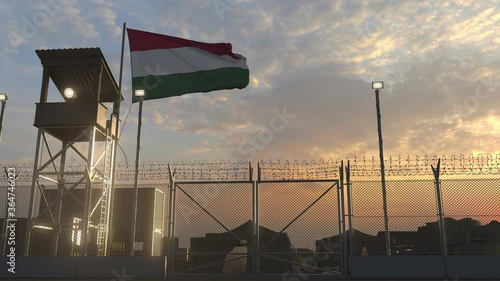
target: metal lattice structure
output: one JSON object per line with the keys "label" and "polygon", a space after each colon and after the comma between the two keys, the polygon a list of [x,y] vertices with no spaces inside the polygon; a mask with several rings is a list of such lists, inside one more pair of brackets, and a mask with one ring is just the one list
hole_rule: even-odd
{"label": "metal lattice structure", "polygon": [[[100,48],[84,48],[82,49],[60,49],[36,51],[43,67],[43,74],[40,97],[40,101],[36,105],[34,126],[38,129],[31,180],[30,202],[28,208],[27,223],[24,247],[24,255],[29,255],[32,244],[32,235],[39,229],[52,230],[52,255],[58,255],[61,233],[71,232],[71,254],[86,255],[92,250],[87,242],[91,239],[93,227],[97,229],[95,248],[97,255],[107,255],[111,199],[116,148],[118,139],[119,119],[118,110],[122,97]],[[65,217],[62,211],[69,195],[73,196],[82,207],[72,220]],[[51,81],[65,102],[48,102],[49,86]],[[80,170],[66,171],[66,160],[70,153],[80,162]],[[108,110],[104,103],[113,103],[113,109],[108,120]],[[84,184],[82,201],[75,195]],[[46,184],[56,184],[56,192],[46,188]],[[56,143],[61,148],[55,150],[52,144]],[[100,186],[100,191],[94,191],[94,186]],[[99,199],[93,203],[92,197]]]}

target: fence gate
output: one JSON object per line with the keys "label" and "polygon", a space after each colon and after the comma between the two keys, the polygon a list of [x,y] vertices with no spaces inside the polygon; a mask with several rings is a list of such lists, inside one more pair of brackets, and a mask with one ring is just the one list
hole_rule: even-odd
{"label": "fence gate", "polygon": [[234,277],[275,275],[282,276],[345,276],[346,254],[343,233],[345,226],[343,220],[344,216],[342,180],[332,179],[300,180],[262,180],[259,169],[259,180],[252,181],[251,165],[249,176],[241,180],[175,181],[171,174],[167,252],[168,260],[168,275],[173,277],[214,276]]}
{"label": "fence gate", "polygon": [[173,207],[171,231],[172,235],[169,248],[175,252],[168,254],[173,258],[169,264],[171,275],[180,276],[205,275],[249,275],[254,273],[253,269],[254,229],[254,182],[248,182],[236,181],[234,182],[189,182],[175,183],[173,191]]}
{"label": "fence gate", "polygon": [[344,267],[342,233],[343,226],[341,218],[342,198],[338,180],[289,180],[285,181],[257,181],[257,222],[259,226],[256,230],[259,240],[257,252],[257,273],[263,275],[301,276],[316,275],[344,276]]}

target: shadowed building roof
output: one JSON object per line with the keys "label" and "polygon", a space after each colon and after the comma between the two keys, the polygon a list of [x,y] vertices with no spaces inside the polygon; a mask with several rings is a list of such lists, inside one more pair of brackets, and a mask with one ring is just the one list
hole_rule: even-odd
{"label": "shadowed building roof", "polygon": [[[49,70],[49,76],[62,95],[65,88],[69,87],[75,90],[78,94],[79,99],[87,101],[108,102],[113,102],[120,96],[118,86],[106,61],[102,53],[100,48],[79,48],[75,49],[61,49],[39,50],[35,51],[41,61],[43,67]],[[100,96],[97,96],[99,92],[97,87],[101,87]],[[101,83],[98,82],[100,78]]]}

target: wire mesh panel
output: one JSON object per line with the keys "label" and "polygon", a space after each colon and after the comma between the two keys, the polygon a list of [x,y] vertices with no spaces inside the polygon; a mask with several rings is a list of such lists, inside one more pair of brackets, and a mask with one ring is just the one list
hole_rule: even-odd
{"label": "wire mesh panel", "polygon": [[[411,254],[440,254],[439,234],[437,226],[437,216],[434,180],[391,180],[386,182],[389,235],[391,243],[391,251],[392,255]],[[384,228],[385,224],[383,211],[382,186],[380,181],[353,181],[352,186],[353,224],[353,255],[385,255],[385,233]]]}
{"label": "wire mesh panel", "polygon": [[174,257],[173,273],[177,275],[217,275],[221,274],[230,275],[243,275],[252,273],[252,252],[254,232],[253,211],[253,182],[207,182],[185,183],[176,183],[175,195]]}
{"label": "wire mesh panel", "polygon": [[[2,235],[7,235],[7,237],[15,234],[14,241],[15,239],[15,249],[16,255],[23,255],[24,247],[24,242],[27,223],[29,203],[29,199],[31,192],[31,186],[24,183],[15,185],[14,189],[9,189],[6,181],[1,185],[0,194],[0,213],[2,225],[1,231]],[[34,199],[34,209],[33,216],[37,216],[39,212],[41,196],[39,192],[36,192]],[[1,249],[3,254],[7,255],[11,246],[7,247],[7,241],[2,237]],[[15,224],[15,229],[7,229],[6,226],[10,224],[8,220],[12,219]]]}
{"label": "wire mesh panel", "polygon": [[500,255],[500,179],[443,179],[441,182],[445,215],[445,226],[447,237],[448,254],[457,255],[466,255],[470,254],[479,255]]}
{"label": "wire mesh panel", "polygon": [[258,182],[258,233],[259,239],[258,274],[312,274],[323,274],[341,275],[341,243],[338,208],[339,201],[337,196],[338,182],[334,180],[304,181],[298,180],[294,181],[270,181]]}

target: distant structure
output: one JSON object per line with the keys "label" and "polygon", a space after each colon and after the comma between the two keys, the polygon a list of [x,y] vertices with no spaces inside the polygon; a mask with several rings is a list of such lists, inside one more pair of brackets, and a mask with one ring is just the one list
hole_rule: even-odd
{"label": "distant structure", "polygon": [[[448,255],[471,255],[475,254],[486,255],[496,255],[500,254],[500,222],[492,220],[489,224],[483,225],[478,221],[470,218],[463,218],[459,220],[451,218],[445,218],[445,225],[448,236]],[[428,222],[424,225],[418,227],[417,231],[390,231],[392,251],[393,255],[440,255],[440,244],[438,222]],[[353,229],[353,251],[352,255],[385,255],[384,248],[384,241],[385,233],[381,231],[376,235],[372,235]],[[316,252],[340,251],[340,236],[335,236],[323,238],[316,241]],[[334,264],[339,263],[338,257],[330,257],[327,261],[323,261],[319,265]],[[351,240],[351,232],[347,231],[347,243],[349,244]]]}
{"label": "distant structure", "polygon": [[[489,224],[483,225],[478,221],[470,218],[465,218],[458,220],[451,218],[445,218],[445,225],[447,233],[448,247],[448,254],[453,255],[483,254],[488,255],[496,255],[500,254],[500,222],[492,220]],[[416,253],[439,253],[439,248],[438,229],[437,222],[430,222],[423,226],[418,228],[417,233],[418,239],[415,246]]]}
{"label": "distant structure", "polygon": [[[203,237],[199,237],[191,238],[191,244],[188,261],[184,261],[183,265],[179,260],[178,269],[180,270],[192,268],[202,268],[203,272],[190,272],[193,273],[207,273],[211,274],[234,273],[248,274],[252,272],[252,260],[248,252],[241,251],[246,247],[252,249],[253,245],[253,238],[252,231],[254,223],[250,220],[245,223],[231,230],[232,233],[247,243],[243,244],[235,239],[229,232],[217,233],[208,233]],[[266,248],[260,260],[259,264],[261,272],[270,274],[273,273],[282,273],[292,269],[292,265],[291,261],[296,257],[292,254],[293,250],[289,237],[286,233],[278,233],[259,225],[259,233],[261,244],[264,244],[274,238],[273,243]],[[228,259],[228,253],[238,254],[243,257],[247,252],[247,257],[243,258],[245,262],[244,270],[241,270],[241,266],[229,264],[228,260],[240,257],[236,255]],[[270,255],[276,255],[276,253],[284,253],[276,256],[282,260],[266,257],[267,253]],[[226,261],[209,267],[202,267],[205,265],[214,263],[214,261]],[[240,270],[238,273],[234,271]]]}
{"label": "distant structure", "polygon": [[[114,162],[119,122],[119,107],[122,97],[103,54],[99,48],[36,50],[42,64],[43,72],[40,99],[36,106],[34,126],[38,128],[31,194],[27,221],[24,254],[29,256],[34,228],[51,231],[51,255],[58,255],[58,247],[61,232],[67,231],[82,234],[72,238],[78,250],[78,255],[85,256],[88,252],[88,242],[91,236],[95,235],[97,254],[104,256],[108,251],[108,243]],[[77,203],[80,209],[69,222],[61,220],[64,201],[68,199],[75,190],[81,188],[82,201]],[[67,157],[70,152],[84,163],[85,170],[71,171],[66,162]],[[54,83],[57,92],[62,96],[62,102],[49,102],[49,83]],[[47,189],[56,189],[56,199],[38,211],[37,206],[48,202],[46,197]],[[112,111],[108,119],[108,109],[103,103],[112,103]],[[60,143],[59,149],[54,150],[49,145],[55,141]],[[39,219],[49,212],[49,219]]]}

